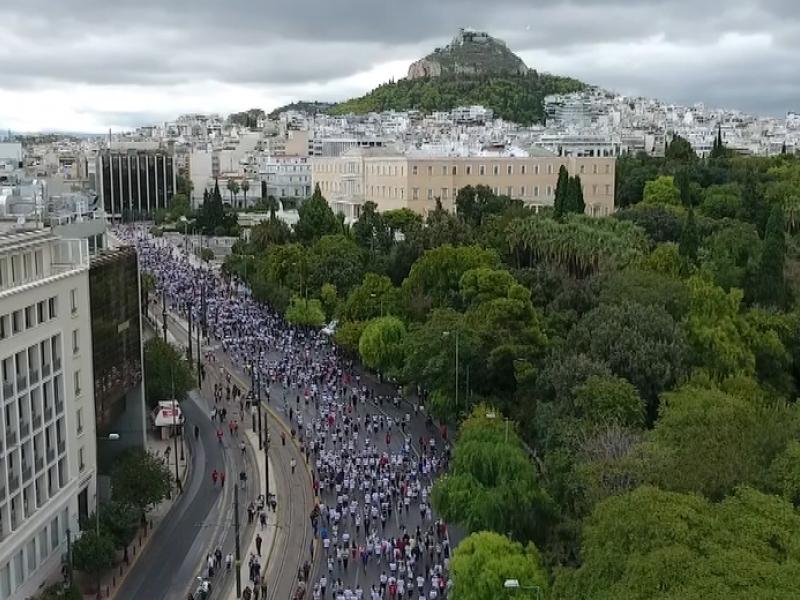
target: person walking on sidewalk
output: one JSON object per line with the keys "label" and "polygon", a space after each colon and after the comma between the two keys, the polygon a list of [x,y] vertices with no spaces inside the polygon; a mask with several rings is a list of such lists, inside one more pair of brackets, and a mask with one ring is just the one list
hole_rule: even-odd
{"label": "person walking on sidewalk", "polygon": [[212,474],[211,472],[212,484],[215,488],[217,481],[218,477],[218,473],[216,469],[213,469]]}
{"label": "person walking on sidewalk", "polygon": [[224,488],[225,478],[225,472],[220,472],[219,476],[220,478],[221,487]]}
{"label": "person walking on sidewalk", "polygon": [[255,539],[257,554],[260,558],[261,554],[262,538],[260,534],[258,533],[257,532]]}
{"label": "person walking on sidewalk", "polygon": [[293,475],[295,472],[296,465],[296,461],[293,457],[290,461],[291,471]]}

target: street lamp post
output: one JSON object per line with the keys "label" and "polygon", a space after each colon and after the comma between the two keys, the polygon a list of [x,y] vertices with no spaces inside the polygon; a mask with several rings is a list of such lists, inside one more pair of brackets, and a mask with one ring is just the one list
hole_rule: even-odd
{"label": "street lamp post", "polygon": [[167,344],[167,333],[168,329],[167,322],[167,314],[166,295],[166,291],[165,287],[162,287],[162,317],[163,333],[164,343]]}

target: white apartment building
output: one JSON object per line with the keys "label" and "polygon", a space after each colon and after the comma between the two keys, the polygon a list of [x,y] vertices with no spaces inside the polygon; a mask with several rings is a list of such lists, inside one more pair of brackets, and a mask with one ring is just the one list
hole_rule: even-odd
{"label": "white apartment building", "polygon": [[[307,157],[281,157],[257,156],[259,178],[267,184],[267,196],[271,196],[277,199],[289,198],[296,199],[303,199],[311,196],[311,166]],[[256,196],[260,194],[260,190],[256,190]]]}
{"label": "white apartment building", "polygon": [[89,253],[87,240],[61,240],[47,230],[17,230],[0,233],[0,420],[0,600],[22,600],[31,597],[45,580],[58,574],[67,549],[67,536],[76,537],[79,519],[95,509],[96,448],[89,296]]}

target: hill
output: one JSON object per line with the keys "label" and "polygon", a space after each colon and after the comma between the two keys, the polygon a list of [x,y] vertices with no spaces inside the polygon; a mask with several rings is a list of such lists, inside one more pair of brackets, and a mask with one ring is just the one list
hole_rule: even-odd
{"label": "hill", "polygon": [[489,75],[524,75],[528,73],[528,68],[520,58],[508,49],[505,43],[483,32],[462,29],[445,48],[436,48],[433,53],[415,62],[409,67],[408,78],[413,79],[431,77],[464,75],[468,76]]}
{"label": "hill", "polygon": [[294,111],[303,112],[310,114],[324,113],[329,111],[336,106],[336,103],[316,101],[297,101],[277,108],[270,112],[268,116],[271,120],[277,118],[280,113],[288,111]]}
{"label": "hill", "polygon": [[482,105],[493,110],[497,117],[525,125],[544,121],[543,99],[547,94],[565,93],[582,90],[587,85],[575,79],[547,74],[540,74],[530,69],[525,75],[444,75],[431,77],[399,80],[381,85],[365,95],[336,105],[330,110],[330,114],[358,114],[391,110],[400,111],[415,109],[425,112],[448,111],[459,106]]}

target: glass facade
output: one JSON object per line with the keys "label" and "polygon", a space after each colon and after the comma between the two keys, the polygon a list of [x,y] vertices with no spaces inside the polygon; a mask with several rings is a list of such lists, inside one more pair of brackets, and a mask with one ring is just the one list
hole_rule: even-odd
{"label": "glass facade", "polygon": [[92,326],[94,383],[97,434],[102,437],[113,431],[112,427],[127,409],[128,394],[142,383],[141,340],[138,265],[135,249],[131,247],[125,247],[102,253],[92,260],[90,271],[90,287]]}
{"label": "glass facade", "polygon": [[168,208],[175,191],[174,176],[174,157],[162,151],[132,151],[128,152],[105,152],[100,155],[99,165],[101,170],[102,186],[101,190],[105,212],[113,216],[122,216],[124,220],[140,219],[160,208]]}

